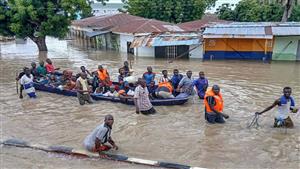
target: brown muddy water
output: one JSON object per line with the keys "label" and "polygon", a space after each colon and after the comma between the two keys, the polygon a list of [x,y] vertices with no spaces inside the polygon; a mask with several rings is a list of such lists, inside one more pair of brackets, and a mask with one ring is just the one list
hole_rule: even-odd
{"label": "brown muddy water", "polygon": [[[38,99],[31,100],[26,97],[21,101],[16,94],[16,85],[14,79],[17,70],[21,70],[24,65],[29,66],[30,62],[45,59],[46,55],[38,54],[37,49],[30,40],[27,44],[19,45],[12,43],[1,44],[0,70],[1,108],[1,139],[16,138],[45,145],[64,145],[78,148],[82,146],[83,140],[95,126],[102,123],[104,115],[111,114],[115,117],[112,136],[120,148],[116,153],[140,158],[173,162],[202,167],[215,168],[299,168],[300,162],[300,119],[291,114],[296,128],[287,130],[272,128],[274,111],[271,111],[260,117],[260,129],[247,129],[247,125],[255,111],[259,111],[273,103],[275,99],[280,97],[283,86],[291,86],[296,103],[299,107],[300,101],[300,63],[291,62],[264,64],[260,62],[234,61],[203,62],[199,60],[181,60],[168,64],[166,60],[135,58],[132,65],[136,75],[140,75],[146,70],[146,66],[151,65],[156,73],[164,69],[168,69],[171,76],[172,69],[177,68],[183,73],[187,70],[192,70],[195,78],[200,70],[205,71],[210,84],[219,84],[225,100],[225,112],[231,116],[224,125],[210,125],[205,122],[203,112],[203,103],[195,97],[186,104],[179,106],[170,106],[156,107],[158,114],[151,116],[137,115],[133,106],[100,101],[90,105],[80,106],[76,98],[41,92],[37,91]],[[49,50],[48,55],[57,67],[68,69],[78,72],[81,65],[85,66],[90,70],[96,70],[98,64],[105,65],[115,80],[117,77],[117,70],[127,58],[127,54],[122,54],[112,51],[97,51],[83,47],[87,45],[82,41],[59,41],[49,37],[47,41]],[[82,159],[36,151],[11,147],[1,147],[1,168],[84,168],[88,169],[97,168],[148,168],[150,167],[103,160]]]}

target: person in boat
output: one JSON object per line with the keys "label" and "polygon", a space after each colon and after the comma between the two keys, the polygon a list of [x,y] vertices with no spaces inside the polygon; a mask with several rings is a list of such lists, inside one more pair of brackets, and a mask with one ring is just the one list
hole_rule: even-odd
{"label": "person in boat", "polygon": [[130,86],[128,82],[127,83],[125,80],[124,85],[122,89],[118,91],[120,97],[129,97],[127,98],[131,97],[130,98],[134,96],[134,92]]}
{"label": "person in boat", "polygon": [[200,71],[199,74],[199,78],[195,80],[194,81],[193,83],[197,90],[198,95],[200,99],[204,99],[205,93],[208,87],[208,81],[206,77],[205,79],[205,75],[203,71]]}
{"label": "person in boat", "polygon": [[118,83],[119,83],[121,88],[125,87],[124,86],[124,82],[125,82],[124,78],[126,77],[124,68],[120,68],[119,71],[118,79]]}
{"label": "person in boat", "polygon": [[46,77],[47,73],[46,67],[44,65],[44,61],[40,61],[39,64],[39,66],[37,68],[37,73],[40,75],[38,76],[45,77]]}
{"label": "person in boat", "polygon": [[79,101],[80,105],[84,105],[86,101],[87,102],[90,104],[92,103],[91,98],[89,94],[90,93],[90,89],[87,81],[87,75],[84,73],[80,73],[80,77],[77,79],[76,83],[77,97]]}
{"label": "person in boat", "polygon": [[[99,153],[103,151],[107,151],[111,149],[112,148],[116,150],[118,149],[118,147],[113,140],[111,136],[111,132],[114,121],[114,119],[112,115],[106,115],[104,119],[104,123],[96,127],[84,140],[83,144],[86,150],[87,150],[91,152],[97,152]],[[108,142],[110,145],[105,144]]]}
{"label": "person in boat", "polygon": [[64,90],[72,90],[76,87],[76,83],[70,79],[69,80],[68,79],[63,87]]}
{"label": "person in boat", "polygon": [[62,85],[66,85],[67,81],[72,80],[73,72],[69,70],[64,70],[61,77],[59,79]]}
{"label": "person in boat", "polygon": [[155,81],[151,81],[150,85],[148,86],[147,87],[147,88],[149,92],[149,96],[152,100],[153,99],[157,98],[156,93],[157,87],[159,86],[155,85]]}
{"label": "person in boat", "polygon": [[112,97],[119,97],[119,94],[116,89],[116,86],[112,85],[113,86],[110,86],[109,90],[106,90],[104,94],[103,95],[103,96]]}
{"label": "person in boat", "polygon": [[213,87],[208,89],[204,97],[205,115],[205,120],[210,123],[225,123],[224,117],[225,119],[229,118],[229,116],[228,115],[223,113],[224,103],[223,98],[218,85],[214,85]]}
{"label": "person in boat", "polygon": [[21,86],[20,80],[21,79],[24,74],[25,76],[25,70],[29,68],[25,67],[24,67],[22,72],[20,72],[16,78],[17,83],[19,83],[20,85],[19,90],[20,90],[19,94],[19,98],[22,99],[23,99],[23,90],[24,88],[22,84]]}
{"label": "person in boat", "polygon": [[298,110],[295,106],[295,101],[293,97],[291,96],[292,90],[292,88],[291,87],[284,87],[283,90],[283,94],[280,98],[275,100],[273,104],[262,111],[261,112],[257,112],[255,113],[260,115],[272,109],[277,106],[277,109],[274,120],[274,127],[281,127],[283,126],[287,128],[293,128],[294,126],[293,122],[289,115],[290,112],[297,113],[298,111]]}
{"label": "person in boat", "polygon": [[104,69],[102,65],[99,65],[98,67],[98,71],[97,71],[100,84],[104,87],[108,89],[109,89],[109,88],[112,84],[111,80],[110,82],[110,77],[108,71],[105,69]]}
{"label": "person in boat", "polygon": [[130,76],[132,72],[130,70],[128,61],[124,61],[124,65],[121,69],[125,70],[124,71],[125,77],[126,77]]}
{"label": "person in boat", "polygon": [[135,87],[134,96],[134,101],[136,109],[136,113],[139,114],[140,112],[145,115],[152,114],[156,113],[156,111],[153,107],[150,101],[149,97],[149,93],[147,88],[145,79],[139,78],[137,84],[138,84],[136,88]]}
{"label": "person in boat", "polygon": [[61,85],[61,82],[57,79],[56,75],[52,74],[51,74],[48,81],[48,85],[54,88],[55,88]]}
{"label": "person in boat", "polygon": [[31,73],[29,68],[25,68],[24,72],[26,73],[21,77],[20,82],[21,86],[22,84],[25,91],[30,98],[36,98],[35,89],[33,85],[33,75]]}
{"label": "person in boat", "polygon": [[34,81],[39,79],[40,76],[38,72],[37,71],[37,66],[35,62],[33,62],[31,63],[31,67],[30,71],[34,78]]}
{"label": "person in boat", "polygon": [[155,78],[155,73],[152,72],[152,67],[150,66],[147,67],[147,73],[146,71],[143,75],[143,79],[145,79],[147,87],[148,86],[149,86],[152,80],[153,82]]}
{"label": "person in boat", "polygon": [[92,78],[93,76],[92,83],[93,84],[91,84],[94,92],[98,87],[99,89],[99,80],[97,70],[96,72],[92,72]]}
{"label": "person in boat", "polygon": [[184,98],[189,97],[189,96],[194,94],[194,87],[192,77],[192,71],[189,70],[188,72],[187,70],[186,77],[182,78],[182,79],[179,83],[177,87],[176,91],[180,93],[180,94],[177,95],[176,98]]}
{"label": "person in boat", "polygon": [[93,77],[91,73],[84,67],[86,66],[81,66],[80,68],[82,73],[84,73],[88,75],[89,77]]}
{"label": "person in boat", "polygon": [[61,69],[59,68],[55,68],[51,60],[52,59],[47,58],[46,61],[47,65],[46,63],[46,67],[45,65],[48,74],[52,74],[56,72],[54,71]]}
{"label": "person in boat", "polygon": [[179,84],[179,83],[183,77],[183,75],[179,73],[179,70],[178,69],[174,69],[173,71],[173,75],[171,79],[172,83],[174,89],[178,89],[177,88]]}
{"label": "person in boat", "polygon": [[159,98],[165,99],[174,98],[174,95],[172,94],[173,90],[173,87],[171,83],[171,80],[169,79],[167,70],[164,70],[162,71],[163,77],[160,78],[158,86],[156,93],[156,96]]}

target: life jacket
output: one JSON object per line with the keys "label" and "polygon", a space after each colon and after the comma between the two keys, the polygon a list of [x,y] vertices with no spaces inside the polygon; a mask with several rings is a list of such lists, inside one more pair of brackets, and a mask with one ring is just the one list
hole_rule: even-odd
{"label": "life jacket", "polygon": [[211,109],[207,100],[207,97],[211,96],[214,97],[215,101],[215,103],[216,103],[214,107],[213,107],[216,111],[221,112],[223,111],[223,106],[224,108],[223,102],[223,98],[221,92],[220,94],[220,91],[218,95],[215,95],[215,94],[212,89],[213,88],[209,88],[206,93],[204,97],[204,102],[206,111],[209,112],[214,112]]}
{"label": "life jacket", "polygon": [[169,89],[170,93],[174,92],[173,91],[173,87],[170,82],[160,82],[158,85],[158,87],[165,87]]}
{"label": "life jacket", "polygon": [[109,77],[106,69],[101,70],[103,71],[98,70],[97,73],[98,71],[98,78],[102,81],[103,81]]}

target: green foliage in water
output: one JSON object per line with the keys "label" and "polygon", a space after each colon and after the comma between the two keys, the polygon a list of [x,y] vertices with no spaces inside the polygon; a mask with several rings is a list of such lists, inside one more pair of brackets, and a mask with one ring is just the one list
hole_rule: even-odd
{"label": "green foliage in water", "polygon": [[[219,19],[235,21],[242,22],[279,22],[281,21],[284,10],[284,5],[283,7],[281,3],[263,3],[259,1],[255,0],[243,0],[238,3],[234,9],[233,8],[231,4],[224,4],[218,8],[216,13],[218,14]],[[300,5],[294,6],[291,16],[288,21],[300,21],[300,6],[298,6]]]}
{"label": "green foliage in water", "polygon": [[204,13],[206,9],[214,5],[216,0],[122,0],[126,4],[125,8],[130,14],[139,16],[152,19],[155,19],[168,22],[177,23],[190,21],[200,19]]}

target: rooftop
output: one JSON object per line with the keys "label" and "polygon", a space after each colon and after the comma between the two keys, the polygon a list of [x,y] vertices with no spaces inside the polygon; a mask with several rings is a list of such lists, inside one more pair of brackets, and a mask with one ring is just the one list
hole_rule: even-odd
{"label": "rooftop", "polygon": [[200,30],[202,28],[206,27],[210,25],[213,25],[217,23],[229,23],[232,21],[227,21],[218,19],[218,17],[216,15],[212,14],[207,14],[205,15],[199,20],[192,21],[183,23],[177,24],[178,26],[192,29],[196,31]]}

